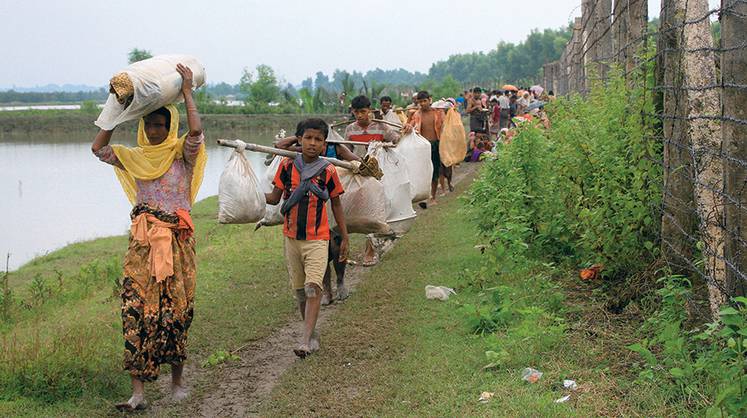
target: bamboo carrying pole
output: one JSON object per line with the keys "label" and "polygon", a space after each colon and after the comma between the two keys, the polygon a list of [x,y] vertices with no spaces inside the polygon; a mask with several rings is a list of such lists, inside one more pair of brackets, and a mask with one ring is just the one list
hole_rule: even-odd
{"label": "bamboo carrying pole", "polygon": [[[245,149],[252,151],[295,158],[300,153],[292,151],[254,144],[250,143],[246,143]],[[353,171],[355,167],[352,163],[332,158],[320,157],[328,161],[333,165]],[[238,148],[237,140],[218,139],[217,143],[222,146],[234,148]]]}
{"label": "bamboo carrying pole", "polygon": [[[340,140],[333,140],[327,139],[326,141],[327,143],[340,144],[348,145],[361,146],[367,147],[371,143],[354,141]],[[385,148],[396,147],[396,144],[388,142],[382,142],[381,145]]]}
{"label": "bamboo carrying pole", "polygon": [[[372,119],[371,122],[377,122],[386,124],[400,129],[404,126],[396,123],[381,119]],[[331,125],[329,126],[333,128],[340,126],[353,123],[356,121],[352,120],[354,121],[347,120],[347,121],[338,122]]]}

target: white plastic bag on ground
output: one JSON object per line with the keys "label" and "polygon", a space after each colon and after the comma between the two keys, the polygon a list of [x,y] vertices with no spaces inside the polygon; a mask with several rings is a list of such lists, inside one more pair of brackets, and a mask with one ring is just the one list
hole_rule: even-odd
{"label": "white plastic bag on ground", "polygon": [[427,285],[425,288],[425,294],[427,299],[436,299],[444,301],[448,300],[449,296],[456,293],[454,289],[443,286],[439,286]]}
{"label": "white plastic bag on ground", "polygon": [[180,63],[192,69],[194,87],[198,88],[205,83],[206,75],[204,67],[196,58],[188,55],[160,55],[155,57],[131,64],[123,70],[129,77],[134,87],[134,96],[131,103],[127,106],[120,104],[115,95],[111,92],[101,113],[95,122],[96,126],[109,131],[124,122],[137,119],[163,106],[183,100],[181,93],[181,85],[182,79],[175,67]]}
{"label": "white plastic bag on ground", "polygon": [[[335,167],[344,191],[340,197],[348,233],[392,235],[391,227],[386,223],[387,210],[384,197],[384,188],[381,182],[372,177],[366,177],[354,174],[350,171],[339,167]],[[337,226],[331,208],[331,204],[328,203],[327,212],[331,229]]]}
{"label": "white plastic bag on ground", "polygon": [[[266,204],[265,213],[264,217],[258,222],[258,226],[269,226],[280,225],[284,223],[284,216],[281,214],[280,209],[285,200],[281,198],[280,202],[276,205],[272,205]],[[266,173],[260,178],[261,187],[264,193],[270,193],[274,188],[273,181],[276,173],[282,161],[286,157],[276,156],[268,167]]]}
{"label": "white plastic bag on ground", "polygon": [[219,184],[218,201],[219,205],[218,222],[226,224],[234,224],[251,223],[259,221],[265,214],[266,199],[261,188],[260,183],[243,153],[246,144],[240,142],[241,146],[232,153],[220,178]]}
{"label": "white plastic bag on ground", "polygon": [[406,162],[402,156],[395,148],[385,147],[379,142],[372,142],[369,146],[368,155],[376,158],[384,175],[381,180],[384,187],[384,192],[387,208],[387,221],[395,234],[405,234],[411,226],[416,214],[412,207],[410,182]]}
{"label": "white plastic bag on ground", "polygon": [[418,202],[426,199],[430,196],[431,181],[434,168],[430,158],[431,148],[429,141],[414,131],[400,139],[396,148],[399,153],[404,157],[410,182],[410,193],[412,202]]}

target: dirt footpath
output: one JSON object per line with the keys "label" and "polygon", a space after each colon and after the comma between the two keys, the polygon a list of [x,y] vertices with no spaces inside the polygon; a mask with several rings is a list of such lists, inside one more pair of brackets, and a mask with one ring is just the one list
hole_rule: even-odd
{"label": "dirt footpath", "polygon": [[[193,385],[192,398],[184,404],[177,406],[170,404],[168,396],[154,402],[148,414],[159,416],[239,417],[256,415],[262,402],[267,398],[285,370],[299,360],[290,349],[296,346],[301,337],[303,328],[299,315],[299,319],[290,322],[266,338],[250,342],[232,353],[241,359],[222,366],[217,370],[201,368],[194,359],[185,366],[185,376]],[[331,326],[338,303],[322,307],[317,325],[321,332],[323,347],[325,333],[332,332]],[[350,298],[355,298],[355,289],[369,268],[350,264],[346,271],[346,283],[350,290]],[[471,178],[480,165],[463,163],[454,170],[453,184],[457,184]],[[159,379],[159,389],[164,396],[169,393],[168,379]],[[397,242],[383,249],[380,259],[382,263],[386,263],[386,254]],[[415,205],[418,214],[424,210]]]}

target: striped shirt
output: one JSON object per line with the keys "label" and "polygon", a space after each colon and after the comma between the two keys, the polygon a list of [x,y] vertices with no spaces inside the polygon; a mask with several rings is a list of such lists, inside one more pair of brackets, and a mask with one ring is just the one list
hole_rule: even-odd
{"label": "striped shirt", "polygon": [[[298,240],[330,240],[330,234],[326,206],[326,201],[321,200],[314,194],[309,192],[285,215],[283,231],[285,236]],[[283,191],[283,198],[288,199],[291,193],[300,183],[300,174],[290,158],[284,158],[280,165],[274,179],[273,184]],[[344,192],[335,167],[330,164],[324,171],[312,180],[323,190],[328,190],[331,199],[340,195]]]}
{"label": "striped shirt", "polygon": [[396,130],[385,124],[378,122],[372,122],[365,128],[361,127],[357,122],[347,125],[345,132],[345,139],[350,141],[363,142],[379,141],[392,142],[397,142],[400,138],[400,133]]}

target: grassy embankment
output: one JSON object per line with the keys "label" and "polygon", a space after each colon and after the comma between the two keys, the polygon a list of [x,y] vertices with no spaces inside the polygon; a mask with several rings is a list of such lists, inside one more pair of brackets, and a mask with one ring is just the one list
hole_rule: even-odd
{"label": "grassy embankment", "polygon": [[[7,318],[2,318],[0,309],[0,416],[89,416],[105,414],[111,411],[112,402],[126,398],[130,381],[122,369],[122,341],[118,298],[114,295],[121,272],[121,258],[127,246],[126,237],[119,236],[74,244],[34,260],[9,276],[12,299]],[[253,230],[253,225],[220,225],[216,223],[217,199],[213,197],[197,203],[193,211],[197,231],[198,279],[195,320],[190,335],[190,360],[199,363],[218,350],[232,350],[248,341],[262,338],[291,319],[294,307],[287,286],[279,227]]]}
{"label": "grassy embankment", "polygon": [[[73,132],[85,134],[92,137],[98,129],[93,123],[99,114],[72,110],[33,110],[31,111],[14,111],[0,112],[0,139],[21,136],[61,135]],[[239,133],[278,129],[282,127],[291,133],[297,122],[304,118],[311,117],[320,117],[326,120],[340,120],[342,115],[265,114],[250,115],[228,114],[207,114],[202,116],[203,127],[207,132],[214,131],[231,131]],[[130,122],[123,125],[118,131],[134,132],[136,128],[135,122]],[[186,119],[182,118],[182,130],[186,129]]]}

